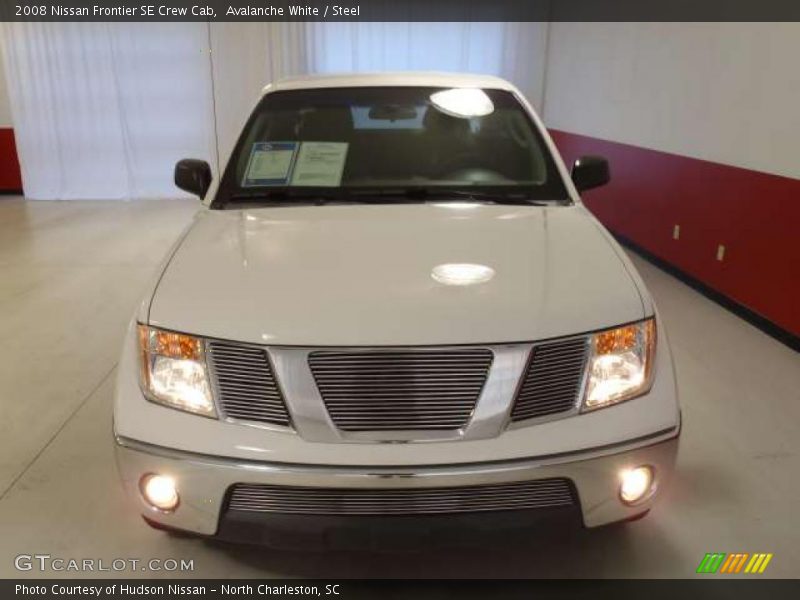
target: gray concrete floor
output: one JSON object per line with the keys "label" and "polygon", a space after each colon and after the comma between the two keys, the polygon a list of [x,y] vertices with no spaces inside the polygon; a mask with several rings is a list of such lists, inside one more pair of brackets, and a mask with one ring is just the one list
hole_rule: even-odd
{"label": "gray concrete floor", "polygon": [[[195,577],[690,577],[706,552],[773,552],[767,576],[798,577],[800,560],[800,356],[641,259],[633,258],[655,297],[669,331],[677,365],[685,423],[676,479],[646,519],[622,527],[542,537],[519,547],[392,554],[280,552],[172,537],[146,527],[121,493],[113,460],[110,427],[112,389],[117,356],[126,324],[157,263],[198,206],[193,201],[133,202],[25,202],[16,197],[0,198],[0,576],[87,576],[79,573],[20,573],[13,568],[15,555],[41,553],[64,558],[142,558],[194,559]],[[124,571],[125,576],[160,576],[153,572]]]}

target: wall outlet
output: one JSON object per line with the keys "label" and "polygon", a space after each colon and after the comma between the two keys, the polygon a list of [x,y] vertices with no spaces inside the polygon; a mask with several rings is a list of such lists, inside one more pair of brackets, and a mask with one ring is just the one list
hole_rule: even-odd
{"label": "wall outlet", "polygon": [[676,224],[675,224],[673,228],[673,232],[672,236],[674,240],[678,240],[680,237],[680,225]]}
{"label": "wall outlet", "polygon": [[720,262],[724,260],[725,252],[726,249],[725,246],[720,244],[717,249],[716,258]]}

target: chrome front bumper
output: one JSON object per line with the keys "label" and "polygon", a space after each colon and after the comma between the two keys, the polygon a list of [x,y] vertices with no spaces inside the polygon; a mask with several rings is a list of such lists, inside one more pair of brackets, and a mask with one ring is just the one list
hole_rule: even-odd
{"label": "chrome front bumper", "polygon": [[[639,439],[580,452],[501,462],[407,467],[339,467],[244,461],[184,452],[151,445],[120,437],[116,437],[116,458],[126,491],[141,513],[150,521],[167,527],[208,535],[216,535],[229,487],[238,483],[244,483],[331,488],[402,488],[468,486],[561,477],[572,481],[576,489],[584,526],[593,527],[634,517],[648,510],[658,495],[658,489],[666,483],[674,469],[680,426]],[[165,513],[152,508],[142,498],[139,488],[140,477],[149,473],[170,475],[177,481],[181,501],[175,512]],[[644,464],[653,466],[656,474],[655,493],[635,506],[624,505],[618,497],[619,471]]]}

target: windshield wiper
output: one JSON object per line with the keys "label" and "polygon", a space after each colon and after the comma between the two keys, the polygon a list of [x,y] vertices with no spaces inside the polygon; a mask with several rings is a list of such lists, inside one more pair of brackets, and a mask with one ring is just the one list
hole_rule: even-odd
{"label": "windshield wiper", "polygon": [[320,205],[332,202],[341,202],[378,203],[415,201],[424,202],[435,200],[439,202],[471,200],[477,202],[485,202],[497,204],[535,206],[544,206],[565,203],[560,199],[548,200],[532,199],[529,194],[522,192],[471,190],[433,186],[428,187],[422,186],[374,188],[295,188],[283,187],[261,188],[256,191],[234,194],[225,199],[223,206],[230,204],[291,204],[299,201]]}
{"label": "windshield wiper", "polygon": [[382,202],[386,198],[409,199],[423,201],[432,200],[443,201],[463,201],[467,199],[479,202],[489,202],[497,204],[540,206],[546,206],[556,203],[562,203],[562,200],[533,200],[527,193],[495,191],[457,189],[441,187],[407,187],[405,188],[350,188],[347,193],[352,197],[373,197],[380,198]]}
{"label": "windshield wiper", "polygon": [[295,203],[299,201],[308,202],[321,205],[328,202],[347,201],[349,196],[344,190],[325,188],[320,189],[310,188],[298,188],[277,187],[273,188],[262,188],[256,191],[234,194],[226,198],[222,205],[235,204],[274,204]]}

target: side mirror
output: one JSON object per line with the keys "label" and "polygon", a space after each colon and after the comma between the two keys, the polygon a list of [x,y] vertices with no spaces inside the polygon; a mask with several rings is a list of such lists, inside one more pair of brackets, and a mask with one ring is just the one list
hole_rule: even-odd
{"label": "side mirror", "polygon": [[572,168],[571,175],[573,181],[578,191],[582,191],[598,187],[604,185],[610,181],[610,170],[608,161],[604,158],[599,156],[582,156],[575,161]]}
{"label": "side mirror", "polygon": [[206,161],[195,159],[182,159],[176,163],[174,174],[174,182],[177,187],[192,194],[199,196],[202,200],[210,186],[212,179],[212,175],[210,167]]}

